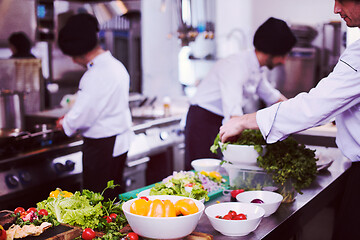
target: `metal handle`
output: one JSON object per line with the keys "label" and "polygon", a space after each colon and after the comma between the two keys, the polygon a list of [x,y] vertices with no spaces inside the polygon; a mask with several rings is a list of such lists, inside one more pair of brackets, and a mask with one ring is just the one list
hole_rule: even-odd
{"label": "metal handle", "polygon": [[145,158],[140,158],[140,159],[128,162],[127,163],[126,165],[129,167],[133,167],[139,165],[150,161],[150,158],[148,157],[143,157]]}

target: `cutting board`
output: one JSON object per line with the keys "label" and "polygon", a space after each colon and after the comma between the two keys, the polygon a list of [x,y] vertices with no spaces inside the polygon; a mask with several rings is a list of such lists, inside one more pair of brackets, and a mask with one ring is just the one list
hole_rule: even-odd
{"label": "cutting board", "polygon": [[56,226],[45,230],[41,235],[37,236],[29,236],[25,238],[22,239],[26,240],[71,240],[82,235],[82,229],[78,227],[71,226],[66,224],[62,224],[60,225]]}

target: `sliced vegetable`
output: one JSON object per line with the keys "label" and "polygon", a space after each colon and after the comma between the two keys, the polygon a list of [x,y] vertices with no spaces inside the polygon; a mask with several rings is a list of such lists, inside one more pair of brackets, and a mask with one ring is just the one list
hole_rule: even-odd
{"label": "sliced vegetable", "polygon": [[150,201],[149,211],[147,215],[147,216],[152,217],[165,217],[165,206],[163,202],[159,199],[155,199],[152,201]]}
{"label": "sliced vegetable", "polygon": [[130,213],[136,214],[139,215],[146,216],[148,214],[150,206],[150,202],[145,200],[141,198],[136,200],[131,204],[130,209]]}
{"label": "sliced vegetable", "polygon": [[176,214],[179,215],[181,214],[185,216],[188,215],[193,214],[199,211],[198,207],[197,206],[193,200],[189,199],[179,199],[175,204],[175,206]]}

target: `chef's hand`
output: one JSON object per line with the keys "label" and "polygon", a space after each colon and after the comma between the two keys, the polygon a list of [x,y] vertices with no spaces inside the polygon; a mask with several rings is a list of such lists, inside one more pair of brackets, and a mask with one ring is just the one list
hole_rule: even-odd
{"label": "chef's hand", "polygon": [[62,125],[64,117],[65,116],[60,117],[56,122],[56,128],[62,130],[63,130],[63,125]]}
{"label": "chef's hand", "polygon": [[220,133],[219,131],[221,141],[224,142],[232,141],[236,139],[245,129],[259,129],[259,128],[256,121],[256,113],[252,113],[250,114],[246,114],[242,116],[235,116],[233,117],[222,126],[220,128]]}

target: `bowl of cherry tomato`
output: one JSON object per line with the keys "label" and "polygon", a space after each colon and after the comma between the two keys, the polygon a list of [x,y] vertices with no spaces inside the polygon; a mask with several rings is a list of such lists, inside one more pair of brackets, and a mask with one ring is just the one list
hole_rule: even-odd
{"label": "bowl of cherry tomato", "polygon": [[223,203],[217,203],[207,207],[205,210],[205,213],[214,229],[218,231],[222,234],[228,236],[243,236],[247,235],[256,229],[260,223],[263,218],[265,213],[264,209],[258,206],[247,203],[233,202],[225,202]]}
{"label": "bowl of cherry tomato", "polygon": [[254,191],[246,191],[241,193],[236,196],[236,201],[244,203],[248,203],[262,207],[265,211],[265,213],[264,217],[267,217],[276,212],[282,201],[284,197],[280,194],[275,192],[269,191],[256,190]]}

